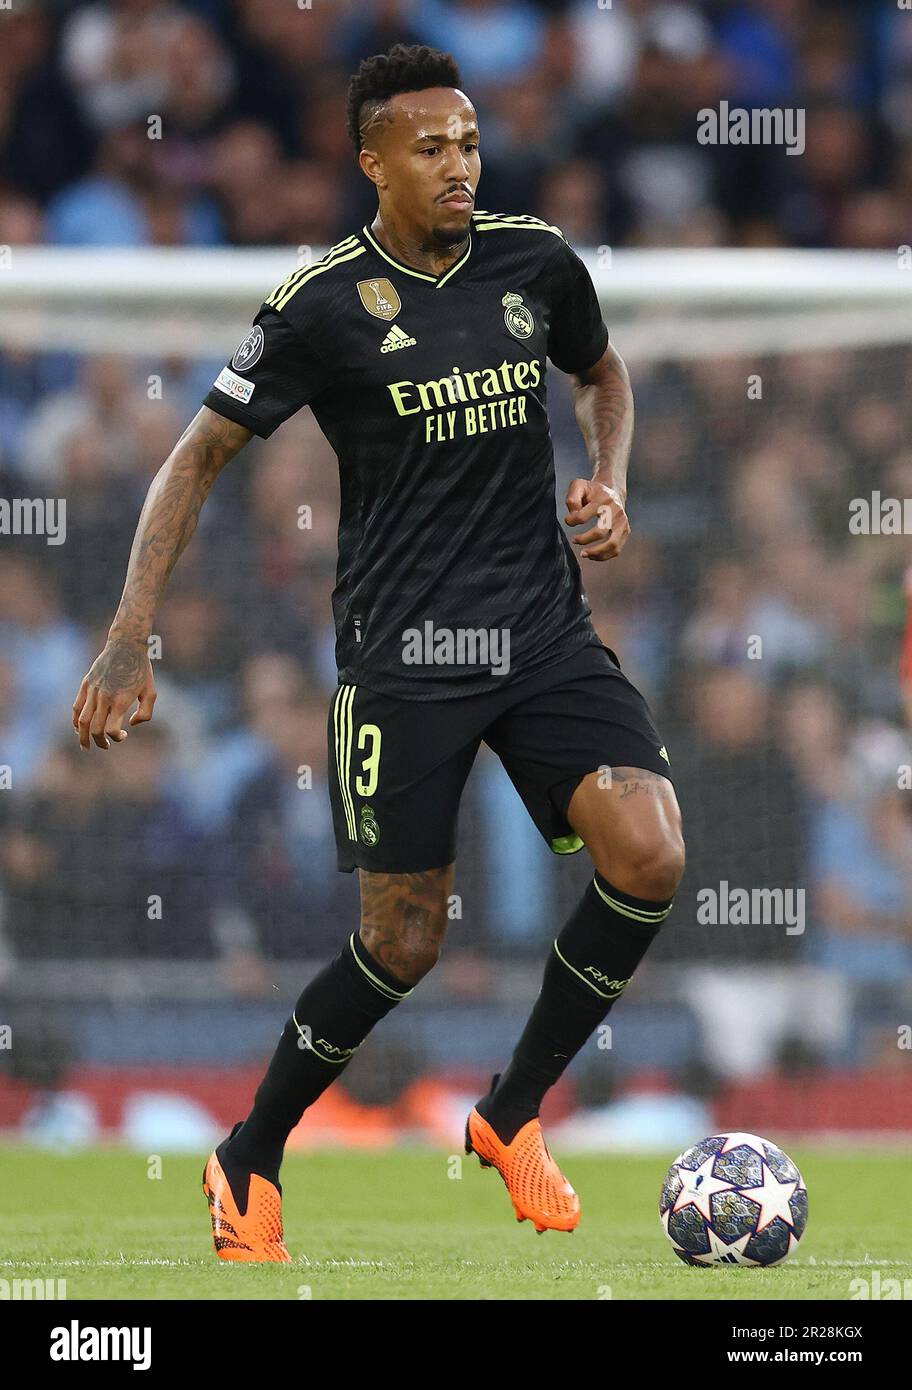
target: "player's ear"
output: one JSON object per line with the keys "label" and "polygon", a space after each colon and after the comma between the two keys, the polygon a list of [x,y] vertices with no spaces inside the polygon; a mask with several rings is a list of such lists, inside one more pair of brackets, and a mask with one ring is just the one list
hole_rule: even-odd
{"label": "player's ear", "polygon": [[367,177],[379,188],[385,188],[387,184],[386,178],[383,172],[382,162],[379,156],[374,150],[362,149],[359,155],[359,165]]}

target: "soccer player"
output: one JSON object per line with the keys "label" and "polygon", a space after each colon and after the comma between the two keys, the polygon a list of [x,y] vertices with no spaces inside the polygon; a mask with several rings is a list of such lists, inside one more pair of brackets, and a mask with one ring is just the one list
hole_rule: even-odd
{"label": "soccer player", "polygon": [[[360,873],[361,924],[298,998],[246,1119],[216,1148],[204,1171],[216,1249],[221,1259],[285,1261],[279,1171],[288,1134],[387,1013],[405,1001],[439,957],[454,878],[455,830],[461,792],[482,739],[497,753],[547,845],[559,855],[587,849],[595,876],[553,943],[539,995],[510,1062],[468,1116],[465,1147],[502,1174],[517,1216],[542,1229],[573,1230],[580,1218],[580,1200],[546,1148],[538,1116],[541,1101],[620,996],[669,912],[684,864],[680,817],[664,747],[645,702],[593,629],[576,559],[556,514],[553,456],[546,409],[546,358],[570,376],[592,475],[571,483],[565,504],[580,555],[597,564],[619,555],[629,532],[624,500],[634,412],[627,372],[607,336],[590,276],[559,230],[532,216],[481,212],[474,207],[480,172],[478,122],[452,57],[427,47],[399,45],[362,63],[350,86],[349,123],[361,170],[378,191],[376,218],[274,289],[150,488],[138,526],[124,591],[106,646],[82,683],[72,714],[83,748],[125,739],[125,727],[150,719],[156,693],[146,647],[157,602],[219,471],[254,434],[264,438],[307,403],[339,457],[341,492],[337,585],[333,596],[339,685],[329,710],[331,794],[339,870]],[[503,883],[503,892],[522,894],[522,883]]]}

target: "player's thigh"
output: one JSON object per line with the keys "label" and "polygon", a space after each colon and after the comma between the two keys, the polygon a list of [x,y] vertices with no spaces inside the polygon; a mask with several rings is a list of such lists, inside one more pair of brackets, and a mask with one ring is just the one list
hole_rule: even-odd
{"label": "player's thigh", "polygon": [[586,845],[597,868],[617,886],[636,896],[663,896],[662,888],[681,873],[682,859],[680,812],[668,773],[669,757],[646,700],[621,671],[613,654],[603,647],[601,656],[588,655],[589,670],[564,675],[553,685],[510,708],[484,735],[498,754],[537,825],[555,853],[571,853]]}
{"label": "player's thigh", "polygon": [[684,851],[681,813],[672,781],[653,770],[628,766],[604,767],[581,778],[567,806],[567,820],[586,845],[598,871],[622,889],[633,877],[658,896],[673,895],[684,869]]}
{"label": "player's thigh", "polygon": [[383,873],[360,869],[361,913],[360,937],[366,948],[375,959],[399,979],[410,982],[420,979],[438,960],[449,918],[449,904],[453,889],[455,865],[450,863],[441,867],[410,873]]}

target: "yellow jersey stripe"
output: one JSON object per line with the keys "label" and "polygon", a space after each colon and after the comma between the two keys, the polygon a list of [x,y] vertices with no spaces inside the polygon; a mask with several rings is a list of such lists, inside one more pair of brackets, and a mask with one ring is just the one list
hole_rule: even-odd
{"label": "yellow jersey stripe", "polygon": [[274,289],[266,302],[271,303],[275,298],[280,296],[291,284],[316,266],[322,265],[340,252],[350,249],[359,243],[356,235],[352,235],[332,247],[316,262],[309,265],[300,266],[291,272],[281,284]]}
{"label": "yellow jersey stripe", "polygon": [[472,214],[473,220],[497,222],[516,222],[529,225],[534,225],[553,230],[553,225],[548,223],[543,219],[531,214],[513,214],[486,212],[481,210],[477,210]]}
{"label": "yellow jersey stripe", "polygon": [[351,731],[352,727],[351,712],[355,687],[342,685],[337,693],[333,709],[334,728],[336,749],[337,772],[349,836],[353,840],[357,839],[353,800],[348,782],[351,759]]}
{"label": "yellow jersey stripe", "polygon": [[352,250],[337,253],[331,260],[325,259],[299,273],[299,278],[285,286],[279,285],[277,290],[272,293],[266,302],[276,309],[284,309],[286,302],[316,275],[323,275],[324,271],[335,270],[336,265],[341,265],[343,261],[354,260],[356,256],[362,256],[367,251],[367,246],[357,246]]}
{"label": "yellow jersey stripe", "polygon": [[334,699],[333,706],[333,721],[336,767],[337,778],[345,812],[347,826],[350,834],[351,828],[348,819],[342,772],[340,729],[340,709],[344,688],[340,686]]}
{"label": "yellow jersey stripe", "polygon": [[325,263],[316,265],[310,269],[277,300],[274,301],[274,306],[277,310],[281,311],[298,291],[311,280],[317,276],[328,271],[345,262],[350,261],[366,253],[366,248],[359,245],[354,249],[337,255]]}
{"label": "yellow jersey stripe", "polygon": [[486,219],[482,221],[475,221],[475,229],[479,232],[504,229],[548,231],[566,241],[566,238],[560,228],[536,220],[528,221],[509,220],[507,219],[494,221]]}
{"label": "yellow jersey stripe", "polygon": [[351,824],[351,834],[353,839],[357,839],[357,832],[354,803],[351,791],[351,766],[353,742],[353,707],[356,691],[356,686],[352,685],[346,707],[346,749],[345,780],[346,792],[349,804]]}
{"label": "yellow jersey stripe", "polygon": [[463,256],[442,276],[437,281],[436,288],[439,289],[464,265],[471,255],[473,242],[472,244],[471,232],[469,235],[469,244]]}
{"label": "yellow jersey stripe", "polygon": [[401,272],[426,281],[433,284],[439,289],[464,265],[471,255],[472,247],[471,232],[469,235],[467,248],[462,257],[439,278],[412,268],[399,261],[386,252],[371,232],[369,228],[365,225],[363,232],[373,248],[382,258]]}
{"label": "yellow jersey stripe", "polygon": [[350,785],[353,733],[352,711],[355,693],[355,686],[349,686],[343,699],[342,718],[343,782],[343,793],[345,798],[350,837],[353,841],[357,839],[357,830],[354,803]]}
{"label": "yellow jersey stripe", "polygon": [[276,298],[280,297],[285,290],[289,288],[291,284],[316,266],[321,265],[341,251],[347,250],[357,244],[357,237],[353,235],[329,249],[319,261],[311,265],[300,266],[290,273],[283,282],[272,291],[266,302],[271,305]]}
{"label": "yellow jersey stripe", "polygon": [[434,283],[436,277],[418,271],[403,264],[387,253],[372,234],[369,228],[365,226],[363,231],[374,250],[387,262],[403,273]]}

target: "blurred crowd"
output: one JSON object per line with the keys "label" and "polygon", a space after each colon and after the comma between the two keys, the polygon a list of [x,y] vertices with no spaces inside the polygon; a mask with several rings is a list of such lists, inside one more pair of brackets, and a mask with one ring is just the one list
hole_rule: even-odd
{"label": "blurred crowd", "polygon": [[[885,0],[630,0],[608,6],[598,0],[251,0],[19,0],[0,10],[0,244],[112,245],[333,244],[372,211],[368,183],[358,171],[345,129],[347,79],[361,58],[401,41],[424,41],[454,52],[481,117],[484,168],[481,205],[498,211],[533,212],[561,225],[572,240],[586,245],[776,245],[892,248],[909,241],[912,218],[912,28],[907,7]],[[806,113],[806,150],[794,158],[780,146],[700,145],[696,113],[724,101],[733,109],[799,107]]]}

